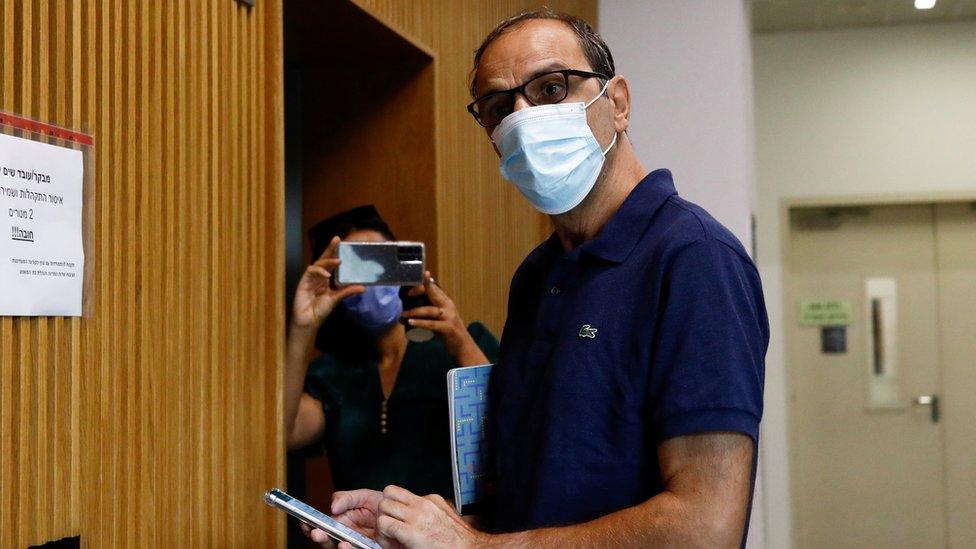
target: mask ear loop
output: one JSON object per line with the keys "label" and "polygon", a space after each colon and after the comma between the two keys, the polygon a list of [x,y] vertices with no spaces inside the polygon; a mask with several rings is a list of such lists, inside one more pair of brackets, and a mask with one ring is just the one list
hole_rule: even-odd
{"label": "mask ear loop", "polygon": [[610,80],[607,80],[607,81],[602,88],[599,94],[584,105],[584,109],[588,108],[589,106],[602,96],[603,96],[609,84]]}
{"label": "mask ear loop", "polygon": [[[584,110],[587,108],[598,99],[603,96],[609,84],[610,80],[607,80],[603,87],[598,95],[584,105]],[[616,142],[618,137],[615,131],[613,138],[610,144],[606,150],[601,151],[604,158],[608,152],[612,149]]]}
{"label": "mask ear loop", "polygon": [[612,149],[616,142],[618,136],[616,132],[615,132],[612,140],[610,144],[607,148],[606,150],[602,151],[603,156],[606,157],[606,154]]}

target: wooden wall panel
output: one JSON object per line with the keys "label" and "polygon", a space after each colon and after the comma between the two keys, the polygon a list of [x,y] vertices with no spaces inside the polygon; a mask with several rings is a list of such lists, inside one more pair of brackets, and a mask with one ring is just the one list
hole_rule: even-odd
{"label": "wooden wall panel", "polygon": [[[300,74],[301,122],[301,163],[303,236],[317,221],[362,204],[374,204],[399,238],[427,242],[428,267],[437,269],[437,223],[435,205],[436,166],[435,135],[435,101],[433,56],[423,47],[397,33],[348,1],[290,0],[285,4],[286,46],[286,64]],[[312,259],[307,237],[303,246],[306,261]]]}
{"label": "wooden wall panel", "polygon": [[435,54],[437,224],[438,278],[458,304],[465,320],[482,320],[498,335],[504,322],[510,278],[515,269],[528,252],[548,236],[551,230],[548,219],[531,208],[514,187],[499,176],[497,158],[483,129],[470,117],[465,108],[471,100],[468,90],[474,52],[491,29],[501,20],[522,10],[546,5],[553,9],[579,15],[596,26],[597,0],[483,0],[458,2],[454,0],[353,0],[362,8]]}
{"label": "wooden wall panel", "polygon": [[87,253],[94,257],[90,315],[85,318],[0,318],[0,547],[20,547],[78,534],[84,546],[268,546],[282,543],[283,518],[260,501],[264,490],[283,481],[283,445],[279,419],[283,328],[283,199],[281,2],[261,1],[251,10],[231,0],[0,0],[0,108],[95,134],[93,194],[94,237]]}

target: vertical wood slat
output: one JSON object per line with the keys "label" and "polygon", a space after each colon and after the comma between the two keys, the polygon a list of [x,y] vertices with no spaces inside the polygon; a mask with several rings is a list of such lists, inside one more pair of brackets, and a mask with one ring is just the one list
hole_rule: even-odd
{"label": "vertical wood slat", "polygon": [[[57,396],[49,389],[51,377],[57,379],[56,365],[51,362],[49,336],[50,326],[53,319],[43,317],[32,320],[34,331],[32,335],[36,355],[34,392],[32,404],[36,419],[33,435],[35,439],[34,453],[30,454],[36,458],[36,487],[53,485],[51,466],[53,456],[52,439],[60,438],[51,436],[56,429],[50,424],[52,420],[48,406]],[[44,38],[51,33],[48,1],[35,0],[33,10],[36,26],[31,48],[37,84],[36,89],[27,90],[29,84],[25,82],[25,95],[32,98],[34,116],[43,119],[51,119],[50,101],[57,95],[51,88],[50,68],[51,44]],[[35,522],[32,526],[35,537],[39,531],[51,529],[53,516],[57,514],[56,503],[42,502],[38,492],[34,502]],[[39,90],[46,90],[43,96]]]}
{"label": "vertical wood slat", "polygon": [[[33,335],[34,319],[18,319],[20,355],[27,368],[21,368],[20,385],[20,407],[19,416],[26,419],[20,424],[18,476],[20,493],[17,500],[21,503],[18,509],[20,528],[20,540],[28,540],[36,536],[35,526],[27,521],[35,512],[38,491],[36,487],[40,474],[34,474],[34,468],[30,466],[28,456],[34,455],[36,451],[37,417],[31,407],[31,403],[36,401],[36,361],[30,339]],[[33,116],[33,103],[31,99],[31,86],[29,79],[34,77],[33,62],[36,52],[33,51],[33,24],[29,28],[25,23],[29,21],[33,22],[33,7],[34,1],[24,1],[21,7],[21,23],[23,29],[20,44],[20,66],[22,77],[20,84],[18,109]]]}
{"label": "vertical wood slat", "polygon": [[[71,343],[70,334],[65,331],[70,328],[70,319],[55,317],[52,321],[51,353],[53,353],[52,362],[57,372],[52,390],[49,413],[50,421],[59,424],[58,430],[65,435],[54,433],[50,436],[53,484],[57,492],[67,495],[57,501],[51,525],[69,525],[71,500],[70,477],[72,473],[71,446],[77,439],[70,420],[75,416],[72,399],[73,370],[70,360]],[[50,74],[55,85],[51,88],[54,92],[53,118],[57,120],[69,120],[68,112],[73,80],[69,57],[71,53],[68,44],[73,29],[68,24],[70,9],[57,10],[55,3],[51,2],[48,7],[50,20],[56,37]]]}
{"label": "vertical wood slat", "polygon": [[[178,4],[170,1],[166,6],[166,11],[158,16],[157,29],[161,35],[162,49],[167,55],[160,52],[162,67],[159,74],[163,82],[160,119],[162,141],[156,161],[160,164],[161,186],[175,179],[176,152],[178,144],[173,119],[179,119],[176,97],[176,64],[181,63],[183,52],[177,48],[176,36],[181,30],[174,14]],[[158,246],[160,259],[159,272],[178,272],[177,263],[174,259],[176,252],[176,222],[174,193],[164,193],[162,208],[163,233],[160,237],[164,245]],[[179,510],[185,507],[178,502],[179,491],[167,483],[162,468],[156,468],[154,480],[162,489],[160,495],[162,502],[161,512],[164,516],[173,517],[176,524],[181,524]],[[186,470],[180,451],[179,442],[183,428],[181,422],[179,427],[165,431],[160,443],[164,460],[177,462],[176,478],[185,478]],[[182,319],[179,309],[166,316],[162,326],[163,354],[165,362],[170,363],[176,360],[176,328]],[[179,401],[178,383],[174,383],[173,377],[160,373],[159,378],[161,397],[160,403],[176,397]],[[181,531],[167,528],[161,533],[161,546],[181,546]],[[154,422],[159,423],[182,415],[178,412],[173,414],[158,403],[154,415]],[[162,296],[174,295],[177,286],[175,282],[176,276],[167,276],[162,282]],[[162,308],[167,305],[161,300],[158,306]],[[167,112],[172,116],[162,116]]]}
{"label": "vertical wood slat", "polygon": [[[107,421],[110,402],[110,373],[116,361],[111,359],[114,347],[114,329],[107,318],[97,324],[99,352],[98,371],[94,372],[96,381],[89,390],[99,392],[99,398],[91,410],[93,444],[90,455],[100,454],[107,445],[106,441],[115,439]],[[113,197],[112,188],[118,166],[109,160],[115,157],[99,153],[104,146],[115,148],[113,133],[106,130],[96,142],[96,176],[97,186],[95,207],[99,209],[102,223],[96,224],[99,232],[97,239],[99,246],[96,265],[109,264],[114,266],[114,240],[106,237],[115,232],[111,226],[112,213],[116,211]],[[95,79],[101,85],[95,103],[111,98],[113,66],[112,29],[113,14],[117,16],[117,3],[111,5],[108,0],[98,0],[94,8],[101,17],[96,22],[99,58]],[[100,305],[95,316],[107,314],[114,318],[112,307],[112,268],[96,267],[99,279],[97,299]],[[117,488],[108,484],[113,475],[108,472],[112,465],[114,456],[106,455],[86,484],[99,486],[118,494]],[[96,128],[112,128],[114,121],[111,109],[106,105],[96,105],[92,106],[99,119]],[[95,516],[116,516],[115,498],[98,498],[94,503],[96,507]],[[101,538],[112,544],[111,533],[106,525],[97,532]]]}
{"label": "vertical wood slat", "polygon": [[[65,526],[72,529],[79,528],[82,514],[81,509],[81,487],[83,482],[81,474],[81,456],[84,450],[81,440],[80,418],[83,414],[81,395],[81,385],[83,364],[81,358],[82,341],[81,320],[73,317],[70,322],[70,366],[71,392],[69,400],[71,444],[69,449],[70,471],[68,481],[68,499],[69,514]],[[84,43],[83,30],[91,31],[83,20],[82,2],[76,2],[72,5],[71,22],[71,89],[67,99],[70,103],[68,125],[72,127],[81,127],[85,118],[82,111],[83,106],[81,90],[83,86],[82,50]]]}
{"label": "vertical wood slat", "polygon": [[[140,343],[135,345],[122,345],[122,363],[132,365],[122,370],[116,390],[117,398],[125,402],[126,413],[119,426],[123,437],[130,438],[133,442],[125,446],[118,473],[123,481],[125,511],[137,522],[142,522],[144,501],[138,492],[140,456],[139,440],[136,436],[140,411],[139,407],[142,389],[139,382],[141,348],[144,343],[139,339],[138,330],[141,321],[137,313],[143,296],[137,278],[143,256],[137,244],[139,235],[144,229],[139,220],[139,201],[146,185],[128,187],[128,181],[142,181],[138,151],[141,127],[145,121],[140,118],[141,90],[145,84],[140,78],[139,70],[142,60],[139,44],[143,31],[139,26],[139,14],[142,10],[138,2],[125,1],[123,5],[123,25],[130,32],[125,32],[122,49],[124,62],[122,98],[120,105],[123,110],[122,126],[124,175],[116,191],[122,199],[120,231],[127,228],[120,239],[124,263],[120,280],[121,287],[132,293],[133,299],[122,307],[123,329],[120,340]],[[128,538],[138,546],[145,546],[143,538],[145,527],[129,532],[115,524],[119,546],[125,545]]]}
{"label": "vertical wood slat", "polygon": [[[192,43],[199,49],[199,42],[190,38],[189,21],[194,15],[188,15],[188,4],[180,2],[176,7],[176,49],[179,60],[176,68],[174,85],[176,89],[173,113],[175,119],[188,121],[184,127],[174,129],[174,134],[186,132],[188,141],[174,135],[175,161],[174,174],[177,178],[180,171],[185,170],[192,174],[198,173],[197,166],[189,160],[189,152],[200,149],[197,133],[201,118],[198,113],[188,107],[188,82],[200,80],[192,71],[194,61]],[[175,289],[185,289],[190,299],[178,303],[176,317],[180,320],[175,329],[176,341],[187,342],[186,360],[194,362],[196,358],[194,342],[188,335],[196,327],[190,314],[190,303],[200,303],[196,284],[187,284],[187,270],[179,267],[187,264],[190,254],[194,251],[192,233],[187,235],[184,228],[190,224],[196,224],[197,220],[187,207],[189,199],[187,193],[174,193],[175,209],[170,220],[174,235],[173,247]],[[178,524],[190,524],[191,517],[199,515],[196,507],[202,487],[201,478],[197,475],[200,452],[196,451],[197,429],[191,428],[198,423],[192,422],[193,399],[195,395],[194,385],[182,368],[177,377],[178,409],[179,471],[180,478],[192,478],[193,490],[187,490],[191,495],[180,509]],[[184,528],[178,544],[185,546],[199,546],[194,528]],[[185,243],[181,247],[177,242]]]}
{"label": "vertical wood slat", "polygon": [[[128,28],[127,12],[131,5],[124,0],[115,0],[112,6],[113,16],[112,49],[112,122],[111,145],[115,153],[112,157],[111,183],[109,193],[113,203],[112,216],[108,222],[109,232],[114,235],[112,263],[115,267],[111,276],[113,295],[122,295],[125,280],[131,267],[125,248],[129,235],[126,204],[130,193],[125,190],[125,182],[131,178],[131,168],[127,156],[128,143],[135,137],[131,134],[131,117],[126,114],[129,107],[125,101],[130,92],[130,83],[127,78],[132,71],[124,52],[131,40],[131,34],[123,31]],[[113,298],[110,330],[112,346],[110,358],[115,364],[130,364],[128,368],[109,367],[106,402],[103,418],[109,425],[109,432],[113,440],[121,440],[129,436],[125,431],[126,419],[132,415],[129,394],[120,390],[134,365],[127,361],[128,348],[125,344],[129,324],[126,313],[129,303]],[[114,451],[108,467],[109,486],[116,495],[111,517],[136,510],[130,507],[130,496],[125,468],[130,450],[127,444]],[[117,524],[111,524],[109,533],[105,538],[118,548],[125,543],[124,530]]]}
{"label": "vertical wood slat", "polygon": [[[258,88],[260,100],[256,103],[264,109],[259,134],[263,138],[260,145],[260,162],[259,181],[278,180],[284,172],[284,134],[280,129],[284,127],[284,73],[282,60],[275,57],[284,55],[282,3],[270,3],[271,12],[263,23],[257,38],[259,46],[257,67],[274,66],[274,70],[264,72],[265,85]],[[282,266],[286,263],[284,246],[264,246],[260,247],[260,264],[264,265],[265,275],[258,280],[264,290],[260,294],[264,301],[284,303],[285,274]],[[258,222],[264,242],[270,237],[281,237],[284,233],[284,193],[265,185],[260,192],[265,206]],[[274,398],[264,400],[264,412],[278,418],[283,417],[283,398],[284,370],[280,359],[274,363],[266,362],[265,371],[270,370],[271,374],[262,386],[273,389]],[[285,478],[285,463],[280,454],[285,438],[283,421],[276,421],[266,428],[275,434],[272,444],[266,444],[266,463],[274,463],[276,478]],[[285,308],[283,306],[270,313],[275,316],[278,338],[259,338],[259,347],[267,356],[284,357]],[[284,546],[285,538],[285,518],[281,513],[271,514],[265,513],[265,518],[274,527],[266,528],[266,545]],[[272,408],[266,405],[273,401]]]}
{"label": "vertical wood slat", "polygon": [[[133,308],[137,318],[137,351],[139,402],[135,425],[139,433],[149,433],[153,428],[153,395],[161,395],[155,376],[154,361],[159,357],[157,340],[151,334],[159,332],[157,311],[151,282],[158,274],[158,253],[146,253],[153,249],[152,244],[159,241],[159,232],[156,228],[161,218],[158,207],[153,199],[160,191],[157,175],[160,165],[150,163],[158,146],[159,123],[155,116],[155,108],[161,100],[156,91],[159,80],[159,67],[155,65],[156,58],[154,44],[158,42],[158,37],[151,25],[150,14],[160,12],[162,8],[155,10],[141,9],[137,13],[140,40],[138,45],[139,83],[139,113],[138,180],[148,182],[141,187],[137,197],[136,219],[141,220],[135,252],[140,258],[136,282],[139,294],[138,309]],[[138,448],[138,456],[135,460],[140,471],[136,475],[135,495],[141,502],[138,519],[144,526],[140,530],[140,545],[144,547],[158,547],[158,522],[153,520],[156,515],[157,487],[152,481],[151,471],[158,469],[155,446],[158,437],[142,436]]]}
{"label": "vertical wood slat", "polygon": [[[4,316],[0,321],[0,448],[9,448],[11,456],[5,459],[0,458],[0,480],[0,503],[14,500],[17,489],[17,481],[14,465],[16,458],[12,457],[16,454],[15,446],[15,391],[19,390],[14,363],[14,319]],[[16,35],[12,32],[4,32],[0,37],[0,46],[5,54],[0,57],[0,110],[14,110],[14,79],[15,69],[13,55]],[[15,522],[15,505],[0,505],[0,532],[9,532],[9,539],[16,539]],[[17,28],[13,2],[5,2],[0,5],[0,29]]]}
{"label": "vertical wood slat", "polygon": [[[13,318],[0,318],[0,447],[9,448],[10,457],[0,460],[0,478],[5,479],[0,485],[0,501],[5,502],[14,501],[17,487],[14,469],[14,463],[16,452],[14,448],[14,434],[15,416],[14,412],[15,370],[13,363],[14,348],[13,341]],[[16,522],[14,515],[15,505],[2,505],[0,509],[0,532],[9,532],[8,537],[15,539],[16,534],[14,526]]]}
{"label": "vertical wood slat", "polygon": [[[242,185],[240,168],[244,157],[240,150],[241,134],[246,131],[246,123],[238,112],[228,112],[225,121],[236,118],[237,126],[225,134],[228,144],[230,176],[227,180],[230,184],[226,191],[230,198],[230,208],[224,209],[232,220],[227,224],[231,229],[230,233],[238,238],[238,245],[226,250],[229,263],[223,272],[242,272],[243,267],[240,263],[242,248],[246,245],[241,230],[244,221],[239,197]],[[225,35],[229,36],[229,51],[224,73],[229,69],[230,100],[225,105],[241,106],[240,84],[239,80],[240,70],[240,34],[238,26],[239,9],[225,11]],[[241,317],[244,285],[239,283],[235,288],[229,288],[230,302],[220,309],[222,313],[230,312],[228,342],[231,347],[225,355],[230,358],[229,364],[241,364],[245,359],[241,352],[243,326]],[[222,443],[229,449],[231,440],[242,440],[242,435],[237,428],[236,415],[226,413],[221,431],[224,435]],[[244,403],[237,389],[240,370],[235,368],[226,368],[224,377],[228,390],[227,401]],[[228,483],[224,510],[227,516],[239,516],[241,504],[238,487]],[[225,469],[229,478],[240,478],[239,459],[227,462]]]}
{"label": "vertical wood slat", "polygon": [[[94,228],[91,312],[87,318],[0,318],[0,547],[20,547],[80,533],[85,546],[264,545],[257,540],[282,540],[282,520],[259,502],[262,491],[283,481],[283,443],[272,435],[278,430],[274,404],[280,381],[274,375],[257,384],[267,370],[280,371],[279,338],[283,335],[282,290],[254,291],[279,269],[284,252],[248,253],[262,235],[260,246],[280,247],[283,209],[274,207],[283,191],[279,148],[264,146],[281,136],[281,123],[258,131],[253,124],[276,110],[260,87],[280,84],[280,8],[268,2],[250,10],[232,2],[149,2],[145,0],[0,0],[0,108],[95,133],[93,164]],[[255,217],[255,193],[270,199]],[[252,52],[268,46],[277,47],[260,60]],[[259,177],[252,170],[266,165],[276,168]],[[214,493],[237,502],[224,507]],[[224,313],[227,301],[235,303],[232,316]]]}
{"label": "vertical wood slat", "polygon": [[[239,114],[227,108],[227,117],[237,117],[237,125],[233,130],[228,126],[225,136],[227,157],[229,164],[224,168],[229,172],[223,198],[231,207],[226,209],[228,234],[224,238],[234,235],[237,239],[237,245],[221,256],[225,259],[224,272],[239,272],[239,259],[244,243],[240,223],[243,222],[240,199],[242,162],[234,159],[243,159],[238,150],[241,134],[245,131],[245,121],[241,119]],[[239,30],[237,26],[237,10],[224,12],[224,34],[230,37],[225,54],[224,76],[227,80],[227,97],[231,100],[224,103],[227,107],[240,104],[239,73]],[[243,358],[240,353],[241,337],[241,305],[243,285],[227,286],[227,295],[231,299],[220,308],[221,312],[229,315],[227,348],[225,354],[231,364],[240,364]],[[225,398],[229,401],[244,403],[236,387],[240,370],[226,368],[222,376],[227,390]],[[231,440],[241,440],[235,416],[224,415],[222,430],[222,445],[228,447]],[[239,513],[240,502],[237,498],[237,487],[228,483],[226,492],[228,501],[222,510],[228,514]],[[224,468],[228,478],[236,478],[240,473],[237,461],[226,464]]]}
{"label": "vertical wood slat", "polygon": [[[209,127],[205,135],[209,141],[209,155],[216,161],[209,163],[210,199],[205,210],[210,223],[205,234],[209,236],[207,255],[209,259],[209,271],[214,275],[209,278],[210,291],[207,297],[207,319],[211,333],[216,335],[219,341],[225,335],[223,320],[214,315],[215,305],[221,301],[223,280],[219,277],[221,258],[218,254],[224,230],[221,221],[221,211],[218,207],[223,180],[220,172],[225,165],[222,150],[223,137],[221,123],[220,53],[222,42],[215,37],[220,36],[219,20],[220,11],[215,3],[209,3],[206,31],[209,37],[202,42],[209,45],[205,71],[208,79],[208,85],[204,97],[208,98]],[[219,375],[219,361],[224,358],[219,347],[208,341],[205,346],[205,358],[202,362],[207,365],[207,376],[204,384],[205,392],[201,404],[204,414],[205,452],[208,457],[207,471],[210,478],[218,477],[216,484],[222,488],[224,484],[221,478],[221,465],[218,454],[219,441],[222,436],[212,407],[224,387]],[[211,521],[219,523],[221,518],[221,510],[215,497],[206,499],[207,507],[205,514]],[[214,539],[205,536],[202,542],[208,546],[214,546]]]}
{"label": "vertical wood slat", "polygon": [[[93,99],[90,115],[97,118],[95,128],[111,126],[110,109],[96,104],[99,98],[108,98],[111,90],[111,46],[110,37],[111,13],[110,6],[105,2],[98,0],[92,2],[94,31],[93,40],[99,58],[93,70],[93,84],[98,87],[97,98]],[[111,284],[110,269],[99,267],[103,263],[111,263],[111,241],[104,235],[112,233],[107,223],[112,211],[111,192],[111,165],[107,164],[110,157],[96,153],[95,167],[96,173],[96,208],[100,213],[99,219],[106,220],[96,225],[97,254],[95,270],[99,279],[97,288],[109,289]],[[100,359],[93,367],[90,374],[94,381],[88,386],[88,391],[97,391],[101,397],[87,409],[93,419],[85,441],[90,443],[88,456],[101,452],[108,434],[105,420],[107,405],[109,361]],[[100,357],[110,357],[111,343],[111,328],[106,321],[95,324],[92,345],[98,345]],[[84,478],[86,485],[107,486],[106,466],[102,464]],[[98,291],[95,297],[99,304],[96,315],[110,311],[110,291]],[[102,498],[94,502],[96,516],[109,516],[111,500]],[[109,144],[110,135],[106,132],[96,144],[96,151]]]}
{"label": "vertical wood slat", "polygon": [[[257,237],[259,224],[256,206],[256,188],[262,184],[257,176],[257,153],[249,156],[246,170],[247,176],[248,201],[245,216],[254,222],[247,224],[248,236],[244,249],[248,252],[245,256],[245,265],[249,256],[259,263],[256,252],[262,245]],[[247,140],[244,151],[256,151],[258,147],[255,126],[261,110],[256,100],[257,94],[254,86],[244,85],[248,96],[243,104],[248,105]],[[259,32],[255,25],[245,25],[247,35],[242,43],[247,45],[246,59],[243,64],[246,70],[244,83],[255,82],[259,77],[256,64],[257,33]],[[272,433],[264,424],[250,432],[250,443],[259,445],[273,440]],[[260,523],[260,512],[249,506],[248,522],[253,526],[248,534],[250,539],[259,540],[263,531],[256,526]],[[250,314],[245,323],[247,340],[258,341],[266,339],[254,329],[259,325]],[[245,471],[252,479],[266,455],[251,455],[245,465]],[[274,408],[267,405],[271,398],[255,401],[252,394],[250,406],[261,409],[264,414],[275,416]],[[258,278],[251,278],[246,293],[246,303],[258,298]],[[266,386],[263,374],[265,368],[259,366],[251,382],[262,387]],[[248,382],[246,378],[241,381],[246,388]],[[243,429],[248,430],[246,424]]]}
{"label": "vertical wood slat", "polygon": [[[55,439],[61,437],[50,437],[60,426],[51,424],[58,419],[51,414],[51,406],[57,399],[57,384],[53,382],[59,379],[56,364],[52,360],[53,348],[50,343],[54,319],[40,317],[35,325],[35,335],[38,373],[36,379],[37,399],[34,404],[37,416],[37,425],[36,429],[38,458],[37,462],[38,476],[38,486],[57,485],[54,471],[57,460]],[[57,91],[51,88],[51,65],[52,45],[42,38],[52,31],[48,1],[39,0],[35,5],[35,15],[38,23],[35,41],[36,53],[36,71],[39,87],[51,91],[47,96],[42,97],[36,92],[31,94],[37,116],[43,119],[50,119],[53,113],[52,105],[56,100]],[[38,520],[35,529],[50,529],[54,518],[58,513],[58,504],[44,503],[38,497],[34,508],[39,512],[46,511],[49,515]]]}

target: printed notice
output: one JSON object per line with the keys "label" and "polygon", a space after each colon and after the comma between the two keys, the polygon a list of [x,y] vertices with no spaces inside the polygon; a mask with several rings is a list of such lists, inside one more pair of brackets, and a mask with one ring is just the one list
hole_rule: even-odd
{"label": "printed notice", "polygon": [[799,315],[799,324],[806,326],[846,326],[852,324],[852,306],[851,302],[843,300],[821,299],[817,300],[800,300]]}
{"label": "printed notice", "polygon": [[0,134],[0,316],[81,316],[84,267],[82,224],[83,155],[81,151],[7,135]]}

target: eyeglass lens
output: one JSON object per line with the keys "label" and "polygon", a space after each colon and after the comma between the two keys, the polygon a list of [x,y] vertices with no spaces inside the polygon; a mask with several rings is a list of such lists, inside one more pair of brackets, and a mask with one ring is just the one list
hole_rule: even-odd
{"label": "eyeglass lens", "polygon": [[[551,73],[541,75],[527,82],[524,87],[524,95],[529,102],[534,105],[547,105],[561,102],[567,97],[568,91],[567,75],[563,73]],[[477,110],[482,124],[486,126],[494,126],[514,110],[515,94],[502,92],[490,95],[477,103]]]}

